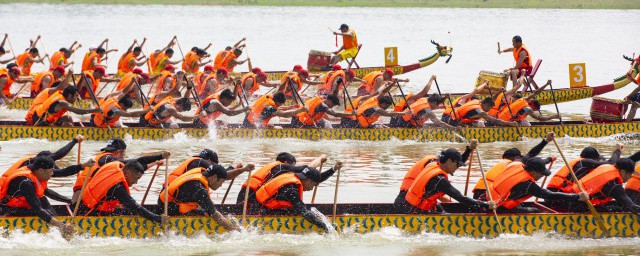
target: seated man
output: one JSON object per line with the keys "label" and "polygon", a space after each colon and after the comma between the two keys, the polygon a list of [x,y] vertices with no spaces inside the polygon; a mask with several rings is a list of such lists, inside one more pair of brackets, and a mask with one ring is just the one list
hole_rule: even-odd
{"label": "seated man", "polygon": [[317,96],[307,100],[304,105],[309,110],[299,113],[292,117],[291,122],[291,126],[294,128],[332,128],[332,125],[324,117],[328,115],[341,118],[355,116],[355,110],[350,113],[343,113],[335,111],[332,108],[340,104],[338,97],[334,94],[330,94],[325,98]]}
{"label": "seated man", "polygon": [[[614,164],[620,157],[623,146],[622,144],[617,144],[615,150],[614,150],[610,159],[605,161],[596,148],[590,147],[585,147],[580,154],[580,157],[572,160],[569,163],[577,178],[580,179],[582,178],[596,168],[605,164]],[[555,192],[559,192],[572,193],[575,181],[570,173],[569,167],[565,165],[552,177],[547,187],[548,190]]]}
{"label": "seated man", "polygon": [[540,93],[550,84],[551,84],[551,80],[548,80],[547,84],[537,89],[530,95],[526,97],[522,98],[516,98],[514,95],[514,101],[510,103],[507,107],[503,107],[498,114],[498,118],[504,121],[517,121],[520,125],[525,126],[532,126],[527,120],[527,116],[530,116],[539,121],[548,121],[554,119],[559,119],[562,117],[558,114],[548,116],[544,116],[534,111],[539,110],[541,106],[539,101],[535,97]]}
{"label": "seated man", "polygon": [[504,70],[508,72],[511,79],[515,88],[516,84],[516,80],[520,75],[521,70],[525,70],[526,74],[531,73],[533,67],[532,64],[532,59],[529,52],[527,48],[523,43],[522,38],[517,35],[512,38],[512,43],[513,47],[501,50],[498,42],[498,53],[500,54],[504,52],[512,52],[514,59],[515,63],[516,63],[514,67]]}
{"label": "seated man", "polygon": [[286,102],[286,98],[284,94],[280,92],[273,95],[268,94],[261,97],[254,103],[249,114],[245,118],[243,122],[243,127],[248,128],[269,128],[269,122],[274,116],[285,117],[292,117],[296,114],[306,111],[305,107],[293,110],[280,110],[279,108]]}
{"label": "seated man", "polygon": [[490,116],[487,112],[494,106],[494,102],[492,98],[486,98],[483,100],[471,100],[461,105],[448,114],[445,112],[442,117],[442,121],[446,122],[450,125],[455,126],[463,126],[484,127],[485,125],[483,119],[490,122],[490,123],[505,126],[517,126],[518,124],[512,121],[506,121]]}
{"label": "seated man", "polygon": [[[202,215],[203,212],[214,219],[216,223],[221,225],[228,230],[240,230],[236,224],[232,223],[217,210],[209,195],[209,189],[216,190],[220,187],[225,180],[236,178],[228,175],[224,167],[214,164],[205,169],[200,167],[192,169],[178,177],[169,183],[168,192],[168,211],[169,215]],[[160,193],[158,201],[158,205],[162,205],[166,201],[164,188]],[[253,165],[248,165],[243,171],[249,171],[253,169]]]}
{"label": "seated man", "polygon": [[60,93],[54,93],[40,105],[36,107],[32,120],[34,120],[34,125],[39,126],[73,126],[73,120],[68,116],[63,116],[69,111],[81,115],[91,113],[96,113],[100,112],[100,108],[86,109],[78,108],[74,106],[75,101],[79,98],[78,89],[74,86],[68,86]]}
{"label": "seated man", "polygon": [[120,93],[118,95],[104,100],[100,103],[99,107],[102,111],[99,113],[91,113],[90,125],[95,127],[104,128],[114,128],[125,127],[120,121],[120,117],[140,117],[150,111],[149,109],[143,109],[129,112],[128,110],[133,107],[134,103],[128,94]]}
{"label": "seated man", "polygon": [[386,111],[393,103],[393,99],[387,95],[394,84],[389,84],[380,90],[382,91],[366,96],[362,96],[358,101],[356,109],[356,116],[343,117],[341,121],[340,126],[344,128],[377,128],[386,127],[383,125],[379,125],[373,124],[378,120],[380,116],[395,117],[400,117],[404,115],[410,115],[411,113],[408,109],[403,112]]}
{"label": "seated man", "polygon": [[[191,111],[191,102],[189,98],[190,92],[194,88],[188,87],[187,92],[183,98],[175,99],[172,97],[167,97],[160,101],[154,106],[152,107],[153,111],[150,111],[140,118],[140,124],[141,124],[147,127],[156,127],[179,128],[179,125],[173,119],[174,117],[185,122],[193,122],[194,119],[205,116],[207,113],[202,112],[194,116],[187,116],[180,113],[183,112]],[[182,77],[178,76],[178,83],[182,82]]]}
{"label": "seated man", "polygon": [[[194,119],[193,123],[196,128],[208,128],[209,123],[213,123],[217,126],[226,126],[225,122],[221,120],[215,120],[221,115],[234,116],[250,110],[250,106],[246,106],[242,108],[232,109],[234,108],[227,108],[232,104],[236,97],[231,90],[225,89],[219,94],[213,94],[209,96],[202,101],[202,106],[198,107],[195,114],[200,116],[200,113],[205,113],[205,116]],[[243,101],[242,97],[240,100]]]}
{"label": "seated man", "polygon": [[[303,191],[309,191],[330,177],[330,175],[324,175],[315,168],[310,167],[299,173],[283,173],[273,178],[256,191],[256,199],[261,207],[260,215],[301,215],[308,221],[322,229],[326,232],[332,227],[326,225],[317,215],[307,208],[303,201]],[[331,172],[340,170],[342,166],[342,162],[337,162]]]}

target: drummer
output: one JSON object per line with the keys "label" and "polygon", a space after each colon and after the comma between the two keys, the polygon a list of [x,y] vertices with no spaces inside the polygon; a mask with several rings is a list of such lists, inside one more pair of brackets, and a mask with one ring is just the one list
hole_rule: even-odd
{"label": "drummer", "polygon": [[331,58],[329,68],[335,64],[339,63],[340,61],[345,60],[349,58],[355,58],[357,55],[359,50],[358,48],[359,44],[356,32],[352,28],[351,30],[347,24],[343,24],[339,27],[340,32],[333,32],[334,35],[338,36],[338,35],[342,36],[343,45],[336,51],[332,53],[336,55]]}
{"label": "drummer", "polygon": [[509,72],[509,75],[513,83],[513,85],[515,88],[517,79],[520,75],[521,70],[525,70],[526,74],[530,74],[532,70],[532,60],[529,52],[527,48],[523,43],[521,36],[517,35],[512,38],[512,43],[513,47],[501,50],[498,42],[498,52],[499,54],[508,52],[512,52],[514,59],[516,63],[514,67],[506,69],[505,71]]}

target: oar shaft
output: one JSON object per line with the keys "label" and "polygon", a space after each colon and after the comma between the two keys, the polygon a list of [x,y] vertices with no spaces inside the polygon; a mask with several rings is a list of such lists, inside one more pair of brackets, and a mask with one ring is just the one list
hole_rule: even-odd
{"label": "oar shaft", "polygon": [[[486,178],[486,176],[482,165],[482,161],[478,150],[476,150],[477,159],[481,173],[484,184],[487,189],[486,193],[490,202],[494,202],[491,194],[488,188],[489,188],[489,184]],[[497,214],[497,210],[495,208],[492,210],[496,222],[500,230],[500,233],[504,233],[504,229],[502,225],[499,220],[499,218]]]}
{"label": "oar shaft", "polygon": [[[318,186],[315,186],[314,189],[312,197],[311,204],[314,204],[315,203],[316,193],[317,195]],[[322,168],[323,164],[321,161],[319,168],[319,171],[322,172]]]}
{"label": "oar shaft", "polygon": [[337,203],[338,195],[340,180],[340,169],[338,169],[337,172],[336,179],[336,183],[334,195],[333,209],[332,222],[334,222],[335,224],[337,213]]}
{"label": "oar shaft", "polygon": [[77,214],[79,207],[79,206],[82,202],[82,198],[89,179],[91,175],[91,167],[85,167],[84,171],[86,171],[86,175],[83,181],[83,182],[78,199],[76,202],[72,216],[71,222],[74,223],[75,223],[75,217]]}
{"label": "oar shaft", "polygon": [[473,157],[474,150],[472,148],[471,153],[469,156],[469,163],[467,172],[465,185],[464,192],[464,196],[467,196],[468,192],[468,189],[470,180],[470,176],[472,167]]}
{"label": "oar shaft", "polygon": [[151,178],[147,188],[142,199],[141,204],[142,206],[145,202],[151,187],[157,174],[160,167],[160,165],[159,165],[157,166],[156,166],[155,170]]}
{"label": "oar shaft", "polygon": [[247,180],[247,185],[245,188],[245,195],[243,204],[243,208],[242,215],[241,223],[243,226],[246,219],[247,207],[249,193],[251,182],[251,178],[252,172],[251,169],[248,173]]}
{"label": "oar shaft", "polygon": [[165,164],[165,172],[164,191],[164,199],[165,197],[164,204],[164,215],[167,216],[168,216],[168,204],[169,200],[168,187],[169,183],[168,179],[169,175],[168,169],[169,163],[169,158],[167,158]]}
{"label": "oar shaft", "polygon": [[[545,185],[547,180],[548,176],[545,176],[543,179],[543,180],[540,186],[542,188],[544,188]],[[552,162],[550,164],[548,169],[551,170],[555,161],[556,160],[552,160]],[[534,201],[535,202],[537,203],[539,200],[539,199],[537,196]]]}
{"label": "oar shaft", "polygon": [[82,141],[78,141],[78,145],[77,160],[77,161],[78,166],[81,162],[82,145]]}
{"label": "oar shaft", "polygon": [[221,202],[221,205],[224,205],[231,188],[235,180],[235,178],[233,178],[230,182],[228,187]]}
{"label": "oar shaft", "polygon": [[556,109],[556,111],[559,117],[559,120],[562,127],[563,125],[562,117],[561,117],[558,105],[555,94],[552,84],[553,83],[549,83],[550,89],[552,96],[553,101]]}

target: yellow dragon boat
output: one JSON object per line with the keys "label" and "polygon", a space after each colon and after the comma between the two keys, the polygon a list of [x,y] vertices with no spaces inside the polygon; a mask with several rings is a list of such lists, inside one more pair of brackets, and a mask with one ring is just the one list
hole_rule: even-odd
{"label": "yellow dragon boat", "polygon": [[[545,232],[579,238],[595,238],[603,236],[604,232],[598,226],[594,216],[583,213],[557,213],[547,212],[532,214],[498,214],[499,226],[493,214],[467,213],[457,207],[457,203],[443,204],[448,214],[396,214],[388,204],[340,204],[337,208],[337,214],[334,220],[330,214],[332,205],[315,205],[319,211],[327,215],[343,233],[365,233],[374,232],[384,228],[396,228],[409,233],[433,233],[469,237],[495,237],[502,233],[511,234],[530,235],[534,233]],[[77,217],[74,222],[80,234],[97,237],[146,238],[163,235],[164,231],[162,226],[138,216],[114,216],[110,217]],[[243,226],[261,233],[285,233],[300,234],[323,231],[300,216],[253,216],[249,215]],[[170,232],[178,235],[189,236],[202,234],[213,235],[228,232],[209,217],[205,216],[171,217]],[[640,225],[637,215],[629,213],[600,213],[608,232],[611,237],[640,237]],[[15,230],[43,233],[49,232],[49,225],[38,217],[0,217],[0,227],[7,234]],[[236,220],[240,219],[241,205],[220,206],[221,212],[233,214]],[[70,222],[71,217],[56,217]]]}
{"label": "yellow dragon boat", "polygon": [[125,123],[127,128],[63,127],[46,127],[28,126],[22,121],[0,121],[0,141],[30,138],[52,140],[69,140],[78,134],[83,134],[87,140],[105,141],[114,138],[152,140],[170,139],[179,133],[194,138],[234,139],[283,139],[290,138],[316,141],[321,140],[351,140],[372,141],[407,140],[423,142],[434,141],[458,141],[461,134],[467,139],[476,139],[481,143],[501,141],[519,141],[525,138],[539,138],[551,131],[562,137],[602,137],[616,135],[623,135],[627,137],[635,133],[640,133],[640,122],[596,123],[589,123],[582,121],[565,121],[562,125],[558,122],[533,122],[531,127],[504,127],[462,128],[460,135],[448,130],[437,128],[382,128],[378,129],[342,128],[327,129],[323,128],[311,128],[307,129],[291,128],[286,125],[281,125],[284,129],[261,129],[241,128],[237,125],[231,125],[227,128],[210,129],[193,128],[188,124],[182,124],[180,129],[167,129],[138,127],[137,123]]}

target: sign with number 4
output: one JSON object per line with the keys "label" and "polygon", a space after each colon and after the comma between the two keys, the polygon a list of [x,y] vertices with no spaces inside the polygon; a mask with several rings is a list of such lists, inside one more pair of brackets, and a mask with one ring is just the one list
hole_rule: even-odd
{"label": "sign with number 4", "polygon": [[580,87],[584,87],[587,85],[586,78],[586,67],[585,63],[575,63],[573,64],[569,64],[570,88]]}
{"label": "sign with number 4", "polygon": [[396,66],[398,65],[398,58],[397,47],[385,47],[384,49],[385,63],[385,67]]}

